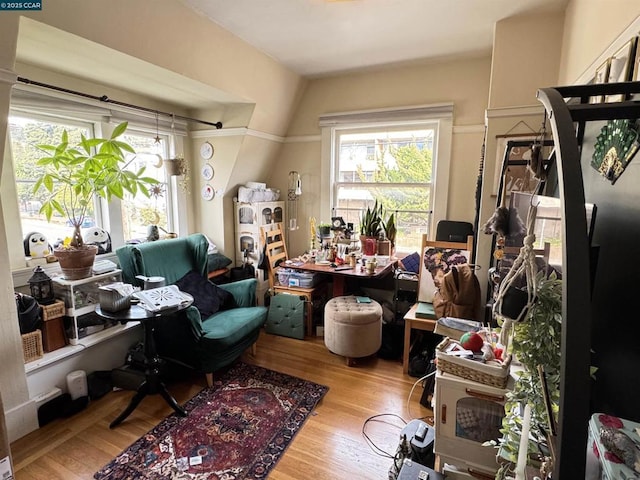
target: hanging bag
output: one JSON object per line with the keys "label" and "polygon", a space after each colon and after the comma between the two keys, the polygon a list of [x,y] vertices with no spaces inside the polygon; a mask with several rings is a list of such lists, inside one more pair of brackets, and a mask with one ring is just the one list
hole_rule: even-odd
{"label": "hanging bag", "polygon": [[15,293],[15,297],[17,309],[19,325],[21,334],[29,333],[41,328],[42,328],[42,308],[32,296],[19,293]]}

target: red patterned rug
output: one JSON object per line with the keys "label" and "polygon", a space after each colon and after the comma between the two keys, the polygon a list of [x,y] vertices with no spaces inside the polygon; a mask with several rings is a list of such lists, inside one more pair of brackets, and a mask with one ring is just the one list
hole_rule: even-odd
{"label": "red patterned rug", "polygon": [[129,447],[93,476],[98,480],[233,480],[266,478],[304,422],[327,391],[328,387],[259,367],[238,363],[220,377],[211,388],[205,388],[184,405],[188,413],[187,418],[172,414]]}

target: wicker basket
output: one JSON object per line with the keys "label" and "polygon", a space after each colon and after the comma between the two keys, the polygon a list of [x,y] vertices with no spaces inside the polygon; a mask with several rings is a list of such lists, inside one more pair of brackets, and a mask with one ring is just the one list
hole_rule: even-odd
{"label": "wicker basket", "polygon": [[511,355],[507,355],[504,362],[500,365],[496,364],[488,364],[464,358],[446,353],[449,346],[453,343],[458,343],[446,337],[436,348],[437,368],[443,372],[458,376],[475,382],[500,388],[505,388],[509,379],[510,366],[512,358]]}
{"label": "wicker basket", "polygon": [[23,353],[24,359],[24,363],[26,363],[42,358],[44,353],[43,349],[41,332],[40,330],[36,330],[26,334],[21,335],[22,339]]}
{"label": "wicker basket", "polygon": [[49,305],[42,305],[42,311],[43,321],[47,321],[53,319],[64,316],[65,314],[65,303],[60,300],[56,300],[55,302]]}

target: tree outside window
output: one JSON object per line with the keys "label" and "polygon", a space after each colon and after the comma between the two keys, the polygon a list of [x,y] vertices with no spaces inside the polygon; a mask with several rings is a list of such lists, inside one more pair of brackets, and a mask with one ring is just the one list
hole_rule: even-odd
{"label": "tree outside window", "polygon": [[336,136],[336,175],[333,210],[336,216],[342,216],[346,222],[352,222],[357,233],[361,212],[377,201],[382,204],[386,213],[385,217],[394,211],[396,218],[397,230],[396,247],[403,250],[419,249],[423,232],[427,232],[432,203],[434,144],[436,125],[432,127],[411,129],[357,130],[350,129],[338,132]]}

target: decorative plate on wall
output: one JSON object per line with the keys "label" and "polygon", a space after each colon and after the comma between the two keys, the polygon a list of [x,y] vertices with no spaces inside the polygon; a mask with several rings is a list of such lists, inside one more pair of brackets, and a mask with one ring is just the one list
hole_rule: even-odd
{"label": "decorative plate on wall", "polygon": [[201,172],[203,178],[208,181],[214,178],[214,170],[212,166],[208,163],[207,163],[202,167]]}
{"label": "decorative plate on wall", "polygon": [[214,149],[213,145],[209,142],[205,142],[201,145],[200,149],[200,153],[201,157],[205,160],[208,160],[212,158],[214,153]]}
{"label": "decorative plate on wall", "polygon": [[213,199],[215,195],[215,192],[213,188],[210,184],[206,184],[202,189],[201,193],[203,199],[208,201]]}

